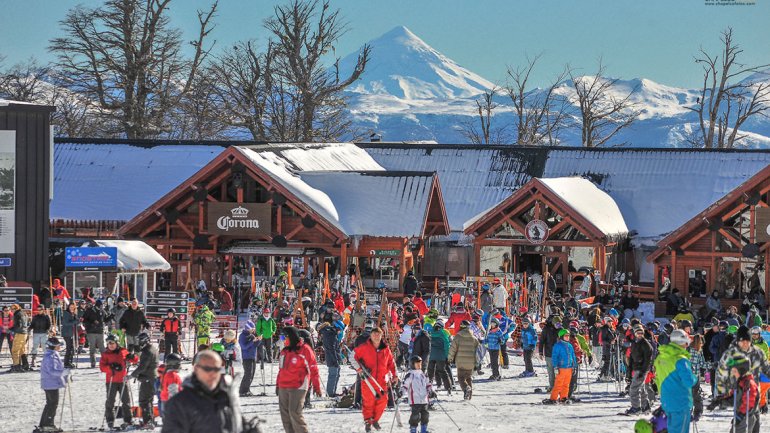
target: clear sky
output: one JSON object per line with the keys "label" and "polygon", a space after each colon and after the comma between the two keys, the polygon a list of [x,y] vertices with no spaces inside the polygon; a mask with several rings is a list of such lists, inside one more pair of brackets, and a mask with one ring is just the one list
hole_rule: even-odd
{"label": "clear sky", "polygon": [[[350,27],[338,45],[338,56],[343,56],[398,25],[404,25],[432,46],[460,64],[490,80],[499,82],[504,78],[506,65],[520,64],[526,54],[544,53],[541,66],[536,72],[536,84],[544,84],[567,62],[590,74],[599,56],[603,58],[610,75],[625,78],[645,77],[668,85],[692,87],[699,85],[699,68],[692,60],[700,46],[711,49],[718,48],[719,32],[729,26],[734,28],[737,40],[744,50],[744,62],[751,64],[770,64],[770,0],[732,0],[755,4],[739,6],[708,5],[720,0],[355,0],[332,0],[332,6],[340,8]],[[58,22],[69,8],[77,4],[94,5],[102,3],[95,0],[0,0],[0,54],[6,57],[6,65],[32,57],[49,61],[52,57],[47,51],[48,40],[60,33]],[[274,5],[284,3],[271,0],[221,0],[214,35],[220,48],[242,39],[264,40],[267,36],[260,23],[271,14]],[[171,8],[172,22],[183,30],[188,39],[194,39],[196,22],[195,9],[207,7],[211,2],[202,0],[173,0]]]}

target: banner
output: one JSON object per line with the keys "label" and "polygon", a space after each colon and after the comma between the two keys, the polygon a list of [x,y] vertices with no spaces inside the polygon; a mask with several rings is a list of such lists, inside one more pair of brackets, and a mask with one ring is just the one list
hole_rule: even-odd
{"label": "banner", "polygon": [[169,309],[173,309],[181,322],[186,322],[188,317],[188,298],[189,294],[185,292],[156,291],[147,292],[147,297],[144,308],[145,314],[148,318],[153,317],[159,319],[165,317]]}
{"label": "banner", "polygon": [[113,271],[118,269],[118,252],[116,247],[65,247],[65,271]]}
{"label": "banner", "polygon": [[212,203],[207,203],[208,223],[207,233],[232,236],[253,236],[258,235],[271,236],[271,205],[264,203],[257,204],[253,203]]}
{"label": "banner", "polygon": [[15,199],[16,157],[16,131],[0,131],[0,254],[11,254],[15,253]]}

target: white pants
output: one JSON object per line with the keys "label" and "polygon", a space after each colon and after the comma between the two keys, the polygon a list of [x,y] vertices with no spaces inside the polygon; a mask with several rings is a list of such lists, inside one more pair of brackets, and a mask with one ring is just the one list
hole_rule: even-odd
{"label": "white pants", "polygon": [[34,333],[32,341],[32,348],[30,354],[33,355],[37,355],[39,345],[45,352],[46,347],[46,343],[48,338],[48,333]]}

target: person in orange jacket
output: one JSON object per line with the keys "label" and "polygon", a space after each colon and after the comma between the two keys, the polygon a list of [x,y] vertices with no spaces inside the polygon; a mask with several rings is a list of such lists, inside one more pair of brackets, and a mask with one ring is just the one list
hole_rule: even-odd
{"label": "person in orange jacket", "polygon": [[391,350],[383,340],[383,332],[380,327],[372,329],[368,341],[356,347],[354,356],[351,363],[361,378],[363,384],[361,388],[362,400],[362,412],[365,424],[365,431],[370,432],[373,427],[380,431],[379,421],[388,403],[388,387],[398,383],[398,377],[396,372],[394,359]]}
{"label": "person in orange jacket", "polygon": [[425,315],[430,310],[423,299],[421,291],[417,291],[414,296],[412,302],[419,313],[421,317]]}

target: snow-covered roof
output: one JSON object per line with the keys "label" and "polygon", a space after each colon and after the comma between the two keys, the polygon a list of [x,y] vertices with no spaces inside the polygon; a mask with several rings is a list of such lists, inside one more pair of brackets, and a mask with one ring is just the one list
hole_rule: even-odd
{"label": "snow-covered roof", "polygon": [[59,142],[54,147],[54,184],[53,199],[50,204],[50,218],[69,220],[105,220],[128,221],[187,179],[220,153],[225,147],[208,145],[164,145],[146,147],[124,144],[86,144]]}
{"label": "snow-covered roof", "polygon": [[312,187],[325,193],[333,203],[338,215],[338,220],[345,233],[351,236],[364,235],[383,237],[405,237],[422,236],[433,184],[433,173],[393,172],[305,172],[300,174],[301,179]]}
{"label": "snow-covered roof", "polygon": [[118,254],[118,268],[122,271],[167,271],[171,270],[170,264],[154,249],[142,241],[134,240],[96,240],[92,241],[98,246],[103,247],[113,247],[117,248]]}
{"label": "snow-covered roof", "polygon": [[623,216],[614,200],[606,193],[598,188],[589,180],[578,177],[564,177],[560,178],[537,178],[541,182],[573,209],[607,236],[626,235],[628,231]]}

